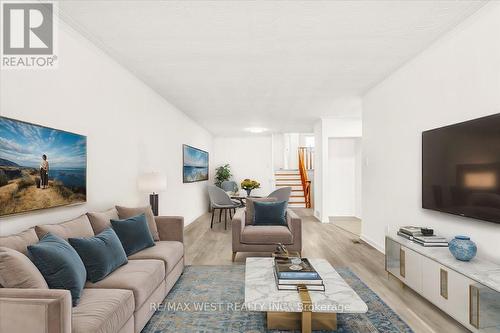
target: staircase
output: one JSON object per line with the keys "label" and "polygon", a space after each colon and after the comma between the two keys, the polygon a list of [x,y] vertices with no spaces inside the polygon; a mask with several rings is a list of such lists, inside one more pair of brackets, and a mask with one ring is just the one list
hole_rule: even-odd
{"label": "staircase", "polygon": [[292,186],[292,191],[291,196],[289,202],[289,208],[306,208],[306,202],[302,185],[301,178],[299,170],[279,170],[275,171],[275,178],[276,188]]}

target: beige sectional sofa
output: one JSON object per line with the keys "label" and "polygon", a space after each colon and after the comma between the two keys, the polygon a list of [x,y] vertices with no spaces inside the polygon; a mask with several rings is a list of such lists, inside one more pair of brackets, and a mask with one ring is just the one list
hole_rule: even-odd
{"label": "beige sectional sofa", "polygon": [[[46,289],[28,289],[0,288],[0,333],[13,332],[84,333],[98,332],[103,333],[118,332],[123,333],[140,332],[154,313],[156,304],[162,301],[182,274],[184,266],[183,217],[155,217],[159,240],[155,242],[155,246],[143,250],[130,256],[128,262],[97,283],[87,281],[79,303],[76,307],[72,307],[70,292],[66,290]],[[27,230],[19,234],[0,238],[0,247],[7,247],[26,254],[26,247],[39,241],[39,236],[49,231],[63,238],[93,236],[94,232],[87,214],[76,219],[56,225],[40,226]]]}

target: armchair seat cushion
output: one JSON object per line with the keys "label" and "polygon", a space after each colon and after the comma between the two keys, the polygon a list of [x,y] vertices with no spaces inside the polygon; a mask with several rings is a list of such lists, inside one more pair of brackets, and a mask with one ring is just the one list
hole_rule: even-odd
{"label": "armchair seat cushion", "polygon": [[80,303],[72,309],[72,333],[81,333],[92,332],[99,333],[118,332],[127,322],[133,314],[134,310],[134,298],[133,294],[130,290],[110,289],[84,289],[82,293]]}
{"label": "armchair seat cushion", "polygon": [[293,236],[288,227],[286,226],[275,226],[277,225],[262,226],[246,225],[243,229],[241,233],[241,243],[248,244],[259,244],[268,245],[272,244],[281,243],[288,245],[293,244]]}
{"label": "armchair seat cushion", "polygon": [[166,274],[168,275],[179,261],[183,258],[184,252],[184,247],[183,243],[176,241],[158,241],[160,242],[155,242],[155,246],[140,251],[128,257],[129,260],[144,259],[155,259],[160,260],[164,262]]}
{"label": "armchair seat cushion", "polygon": [[123,289],[130,290],[134,293],[135,309],[139,309],[165,279],[165,271],[163,262],[158,260],[130,260],[127,264],[119,268],[102,280],[96,283],[87,282],[84,288],[115,289]]}

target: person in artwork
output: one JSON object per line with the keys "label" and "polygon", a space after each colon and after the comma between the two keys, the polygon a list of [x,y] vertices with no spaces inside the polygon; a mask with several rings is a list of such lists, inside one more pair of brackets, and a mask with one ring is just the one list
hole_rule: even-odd
{"label": "person in artwork", "polygon": [[42,160],[40,166],[40,170],[41,188],[43,189],[48,188],[48,179],[49,167],[49,163],[45,154],[42,155]]}

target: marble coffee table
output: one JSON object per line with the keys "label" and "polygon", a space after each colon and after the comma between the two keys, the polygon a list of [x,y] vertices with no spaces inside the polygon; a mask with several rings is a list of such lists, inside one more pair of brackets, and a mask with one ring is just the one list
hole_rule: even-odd
{"label": "marble coffee table", "polygon": [[250,311],[261,311],[267,313],[267,323],[268,329],[284,329],[289,330],[301,328],[303,332],[309,332],[313,329],[318,330],[322,329],[335,330],[337,326],[336,313],[364,313],[368,310],[367,306],[356,293],[325,259],[308,259],[322,278],[325,286],[325,292],[304,290],[294,291],[283,291],[277,289],[274,273],[274,258],[247,258],[245,273],[245,307]]}

